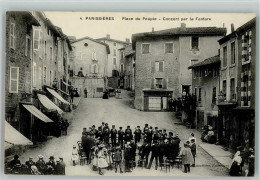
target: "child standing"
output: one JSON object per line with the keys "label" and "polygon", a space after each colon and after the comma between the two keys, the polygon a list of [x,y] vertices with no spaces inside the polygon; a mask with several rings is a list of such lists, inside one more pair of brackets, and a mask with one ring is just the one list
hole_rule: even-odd
{"label": "child standing", "polygon": [[194,163],[193,154],[192,156],[191,150],[188,144],[186,143],[184,143],[184,148],[182,152],[181,151],[182,161],[184,165],[184,173],[190,172],[190,165]]}
{"label": "child standing", "polygon": [[192,167],[195,167],[195,162],[196,150],[196,146],[195,139],[191,139],[191,143],[190,146],[191,152],[193,156],[194,162],[192,165]]}
{"label": "child standing", "polygon": [[123,173],[122,168],[122,152],[120,146],[116,148],[116,151],[114,155],[115,169],[116,174],[117,173],[117,169],[119,166],[120,170],[120,173]]}

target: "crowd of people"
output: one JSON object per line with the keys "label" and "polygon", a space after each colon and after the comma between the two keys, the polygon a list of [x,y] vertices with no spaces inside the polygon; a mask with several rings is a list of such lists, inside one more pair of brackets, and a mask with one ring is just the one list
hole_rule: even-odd
{"label": "crowd of people", "polygon": [[177,156],[181,159],[184,166],[184,173],[190,172],[190,165],[195,166],[196,146],[196,139],[192,133],[191,137],[184,144],[184,149],[181,151],[180,143],[181,141],[177,132],[174,136],[173,132],[168,132],[164,129],[162,130],[157,127],[153,127],[146,124],[142,130],[138,125],[133,132],[129,125],[124,131],[122,126],[117,130],[113,124],[111,130],[108,123],[104,123],[96,129],[95,125],[88,128],[83,128],[81,141],[78,142],[78,150],[75,144],[72,151],[72,160],[74,167],[80,159],[85,158],[88,165],[92,165],[92,169],[99,172],[100,175],[103,175],[102,169],[111,169],[115,168],[116,173],[130,172],[137,166],[150,169],[155,160],[155,171],[159,167],[164,167],[167,163],[173,167],[176,161]]}
{"label": "crowd of people", "polygon": [[21,162],[18,155],[14,155],[14,158],[10,162],[6,164],[6,173],[9,174],[18,174],[37,175],[65,175],[65,164],[63,161],[63,157],[59,157],[59,158],[55,163],[55,159],[54,156],[50,156],[49,159],[49,161],[45,162],[44,157],[41,155],[38,156],[38,160],[35,162],[31,156],[29,157],[28,161],[26,161],[23,165]]}

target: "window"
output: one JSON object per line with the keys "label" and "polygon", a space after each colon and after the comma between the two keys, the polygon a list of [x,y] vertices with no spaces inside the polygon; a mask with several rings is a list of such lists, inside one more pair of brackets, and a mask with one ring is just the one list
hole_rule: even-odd
{"label": "window", "polygon": [[97,87],[96,90],[96,92],[103,92],[103,87]]}
{"label": "window", "polygon": [[121,64],[120,71],[123,72],[124,72],[124,64]]}
{"label": "window", "polygon": [[223,80],[222,89],[223,93],[222,91],[224,98],[226,98],[226,87],[227,83],[226,85],[226,80]]}
{"label": "window", "polygon": [[47,69],[48,68],[44,67],[43,78],[43,80],[44,84],[47,84]]}
{"label": "window", "polygon": [[197,50],[199,49],[199,37],[191,37],[191,48]]}
{"label": "window", "polygon": [[155,71],[158,72],[163,72],[163,63],[165,62],[162,61],[160,62],[155,62]]}
{"label": "window", "polygon": [[114,42],[113,45],[116,46],[118,44]]}
{"label": "window", "polygon": [[113,65],[116,65],[116,58],[113,58]]}
{"label": "window", "polygon": [[52,62],[53,55],[53,51],[51,46],[50,48],[50,59]]}
{"label": "window", "polygon": [[197,87],[195,87],[194,90],[194,94],[197,100]]}
{"label": "window", "polygon": [[33,80],[33,87],[36,87],[36,64],[34,61],[33,66],[33,78],[32,76]]}
{"label": "window", "polygon": [[231,78],[233,79],[230,79],[230,95],[231,97],[230,98],[231,100],[235,100],[236,99],[235,88],[235,78]]}
{"label": "window", "polygon": [[44,43],[44,55],[45,61],[47,58],[47,52],[46,54],[47,47],[46,40]]}
{"label": "window", "polygon": [[124,57],[124,52],[121,52],[121,59],[125,58]]}
{"label": "window", "polygon": [[29,56],[27,55],[30,54],[30,38],[27,34],[26,36],[25,47],[25,56]]}
{"label": "window", "polygon": [[223,67],[226,67],[227,65],[227,46],[223,47]]}
{"label": "window", "polygon": [[165,53],[173,53],[173,46],[174,48],[173,44],[174,43],[165,43]]}
{"label": "window", "polygon": [[9,89],[9,93],[18,93],[19,76],[19,67],[10,67],[10,78]]}
{"label": "window", "polygon": [[156,88],[160,89],[163,88],[163,79],[161,78],[156,78],[155,80],[155,84]]}
{"label": "window", "polygon": [[190,61],[190,65],[193,65],[197,63],[198,61],[198,59],[191,59]]}
{"label": "window", "polygon": [[15,37],[16,39],[15,34],[15,25],[16,24],[12,23],[10,25],[10,48],[15,49]]}
{"label": "window", "polygon": [[96,52],[93,52],[92,55],[92,60],[96,60]]}
{"label": "window", "polygon": [[50,71],[49,80],[49,84],[52,85],[52,71]]}
{"label": "window", "polygon": [[212,96],[212,104],[216,104],[216,87],[213,87]]}
{"label": "window", "polygon": [[33,41],[34,45],[33,43],[33,49],[35,50],[39,50],[40,46],[40,29],[38,28],[34,28]]}
{"label": "window", "polygon": [[146,54],[150,53],[150,44],[142,44],[142,54]]}
{"label": "window", "polygon": [[116,50],[114,48],[114,56],[116,56]]}
{"label": "window", "polygon": [[248,75],[246,75],[246,77],[245,75],[243,79],[244,85],[244,93],[245,93],[243,98],[244,104],[244,106],[248,106],[249,105],[248,100],[249,102],[249,88],[248,79]]}
{"label": "window", "polygon": [[231,64],[235,64],[235,54],[236,56],[235,47],[235,42],[232,42],[231,45]]}
{"label": "window", "polygon": [[198,101],[201,101],[202,90],[203,89],[199,88]]}
{"label": "window", "polygon": [[96,63],[94,66],[94,72],[92,73],[98,73],[98,65]]}

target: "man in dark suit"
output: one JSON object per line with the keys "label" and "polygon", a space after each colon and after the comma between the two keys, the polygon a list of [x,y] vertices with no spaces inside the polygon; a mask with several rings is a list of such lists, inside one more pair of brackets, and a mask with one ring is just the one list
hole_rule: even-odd
{"label": "man in dark suit", "polygon": [[110,132],[111,136],[111,141],[113,148],[116,144],[116,140],[117,130],[115,129],[115,125],[112,125],[112,128]]}
{"label": "man in dark suit", "polygon": [[41,174],[44,174],[45,173],[46,165],[45,161],[43,160],[43,156],[41,155],[37,156],[39,157],[39,159],[36,163],[36,166],[38,170]]}
{"label": "man in dark suit", "polygon": [[32,157],[29,157],[29,160],[25,162],[25,164],[30,170],[31,168],[31,166],[36,164],[34,163],[36,162],[34,162]]}
{"label": "man in dark suit", "polygon": [[125,142],[129,142],[128,141],[130,142],[132,139],[133,138],[132,131],[130,128],[130,126],[128,125],[126,130],[125,131]]}
{"label": "man in dark suit", "polygon": [[141,138],[141,134],[142,132],[140,128],[140,126],[136,126],[138,127],[136,128],[134,133],[135,135],[135,143],[136,143],[140,142]]}
{"label": "man in dark suit", "polygon": [[154,141],[152,145],[151,146],[151,150],[152,152],[149,164],[147,168],[148,169],[150,169],[153,161],[155,157],[155,170],[157,170],[158,166],[159,149],[159,146],[158,141]]}
{"label": "man in dark suit", "polygon": [[118,142],[120,145],[122,149],[124,146],[123,147],[124,143],[124,134],[125,134],[122,128],[123,127],[119,127],[118,134]]}

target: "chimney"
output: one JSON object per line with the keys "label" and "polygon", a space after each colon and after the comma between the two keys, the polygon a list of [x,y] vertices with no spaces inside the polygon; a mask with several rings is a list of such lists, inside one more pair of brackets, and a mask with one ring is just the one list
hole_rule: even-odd
{"label": "chimney", "polygon": [[124,40],[128,43],[130,43],[130,40],[131,39],[127,38]]}
{"label": "chimney", "polygon": [[185,29],[184,30],[186,29],[186,24],[185,23],[181,23],[181,29]]}
{"label": "chimney", "polygon": [[232,22],[231,27],[231,32],[232,34],[235,30],[234,28],[234,24]]}
{"label": "chimney", "polygon": [[110,39],[110,34],[106,34],[106,38],[109,39]]}
{"label": "chimney", "polygon": [[154,32],[154,27],[152,27],[152,32]]}
{"label": "chimney", "polygon": [[225,28],[225,23],[223,23],[223,28]]}

